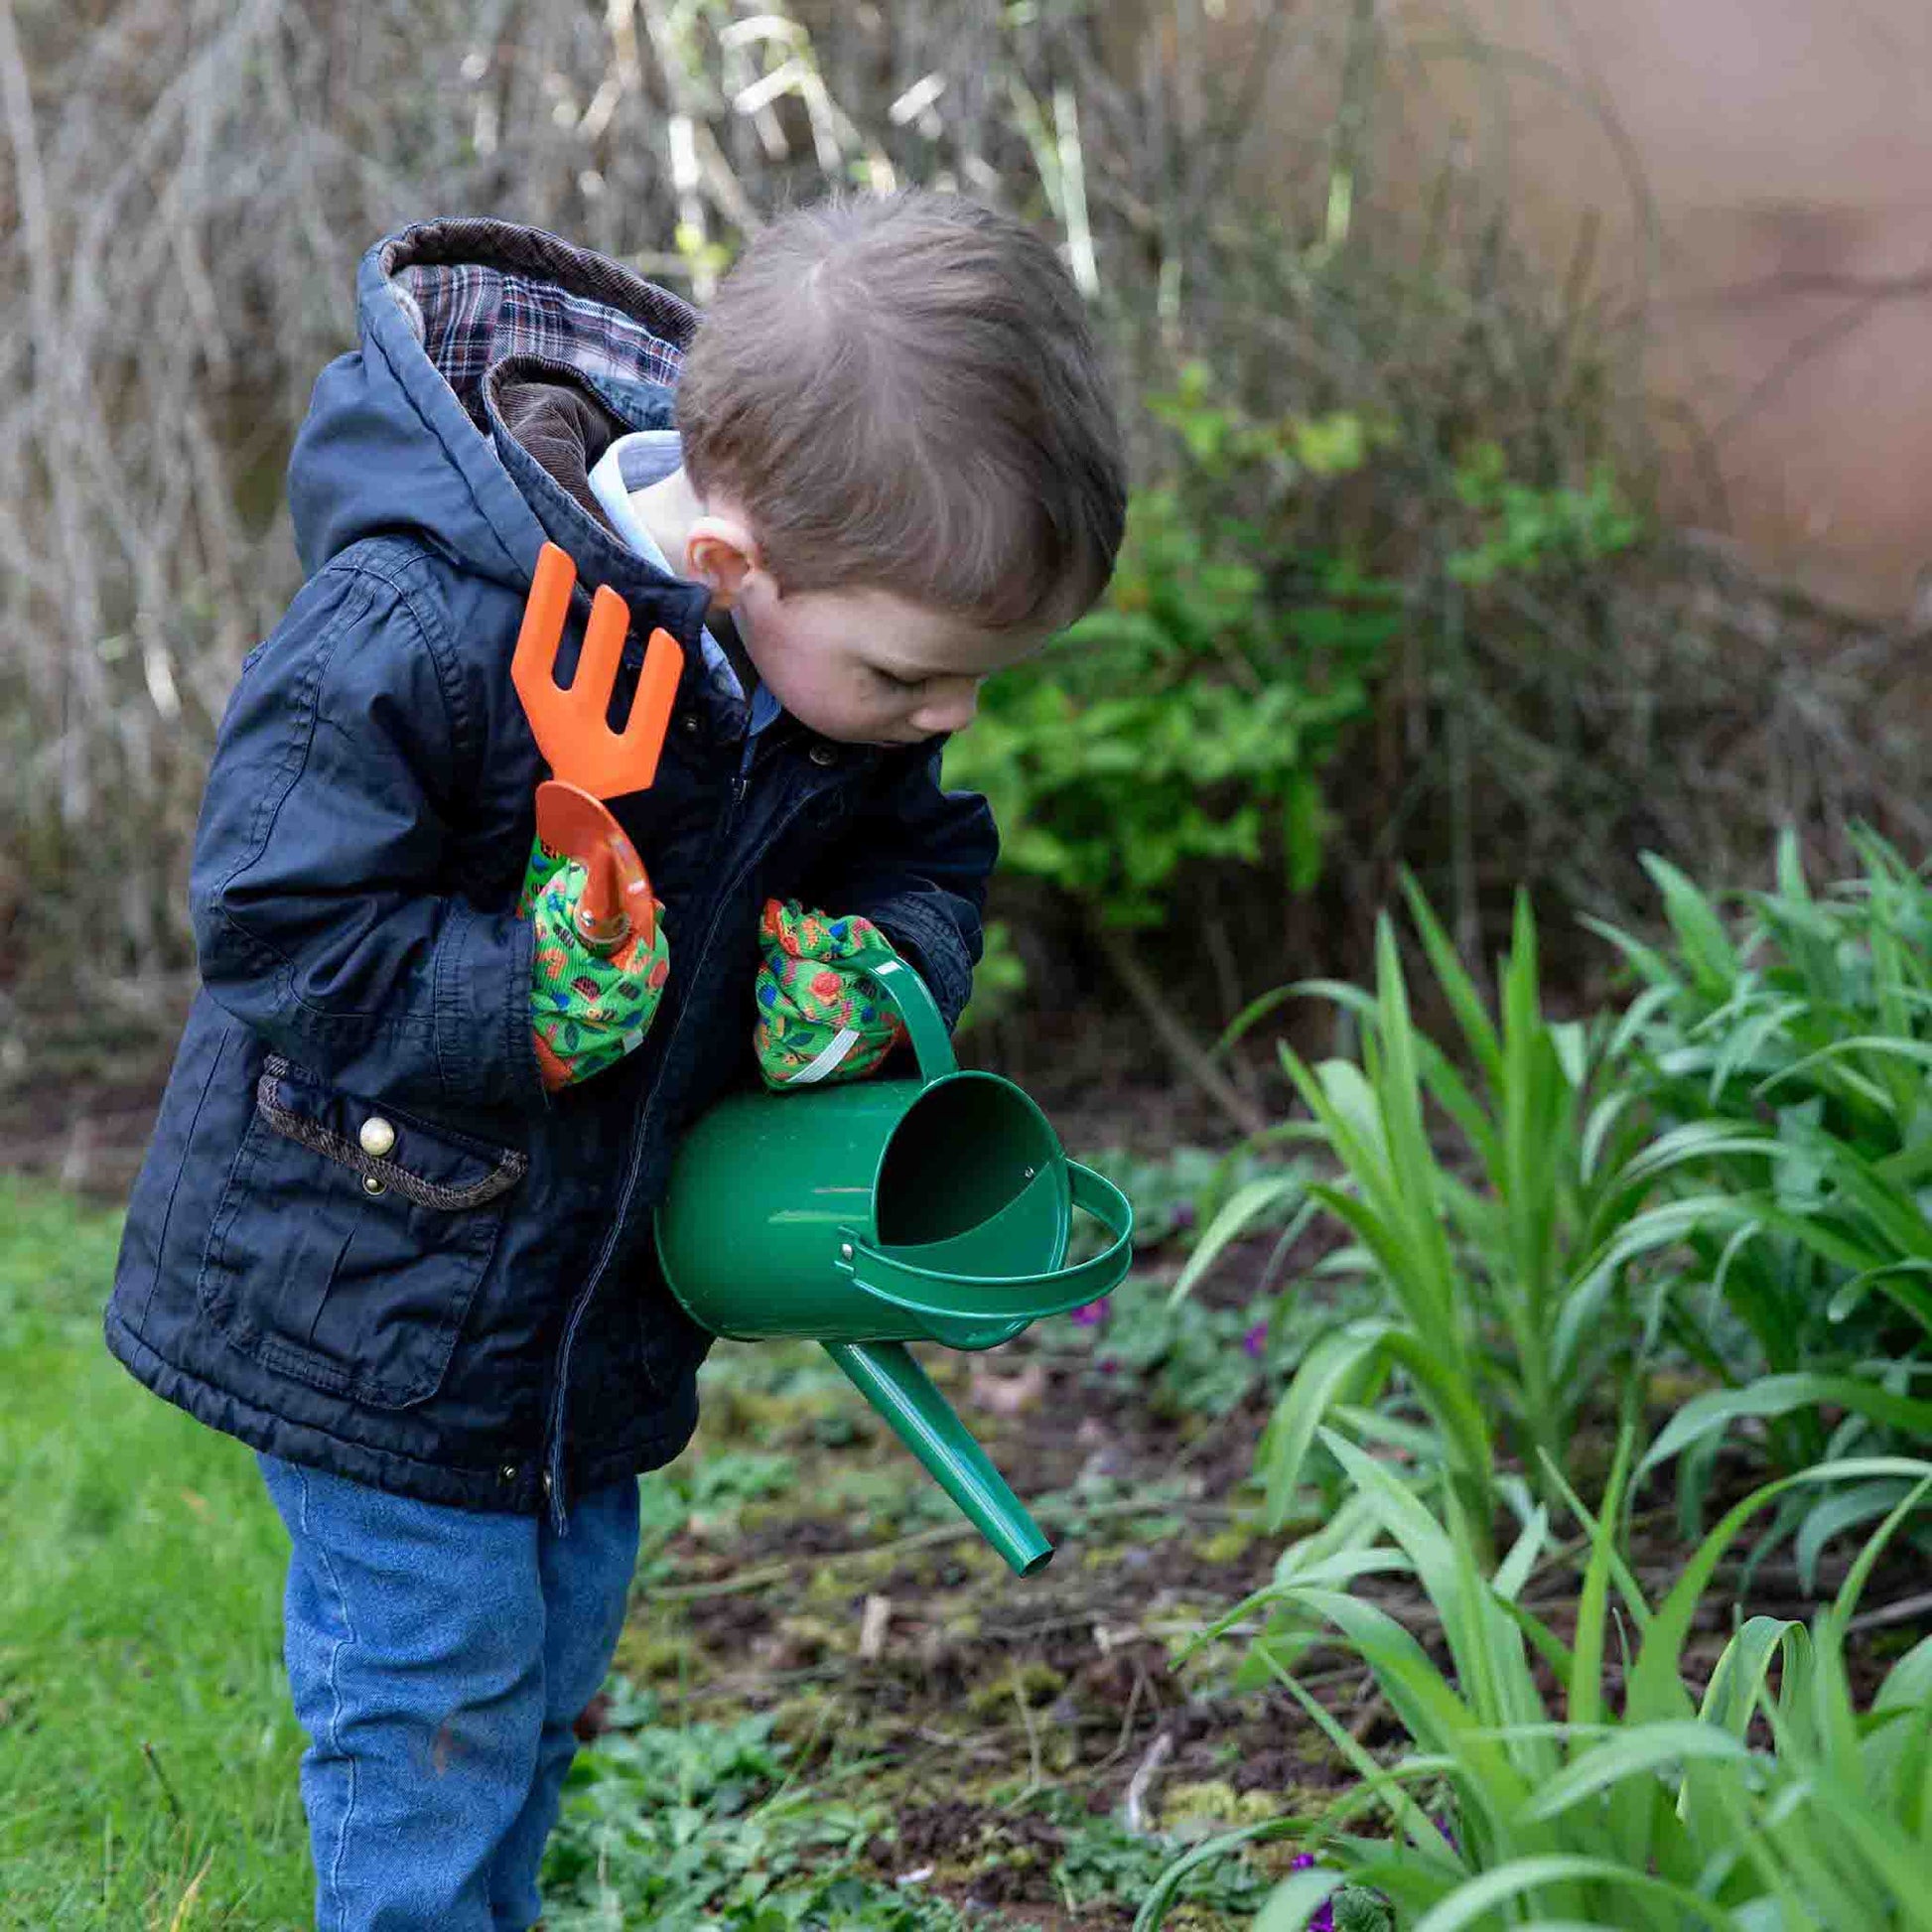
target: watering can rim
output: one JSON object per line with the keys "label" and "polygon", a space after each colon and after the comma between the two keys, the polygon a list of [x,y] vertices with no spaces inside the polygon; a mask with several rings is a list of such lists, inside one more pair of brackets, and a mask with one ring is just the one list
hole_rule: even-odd
{"label": "watering can rim", "polygon": [[[1066,1174],[1069,1209],[1078,1208],[1097,1218],[1114,1238],[1103,1252],[1082,1262],[1023,1276],[961,1275],[957,1269],[934,1270],[906,1258],[925,1244],[886,1244],[851,1227],[841,1227],[835,1269],[865,1295],[907,1312],[950,1321],[1002,1318],[1043,1319],[1093,1302],[1119,1285],[1131,1263],[1134,1216],[1131,1201],[1117,1185],[1092,1169],[1066,1156],[1062,1149],[1057,1164]],[[1045,1291],[1048,1299],[1034,1311],[1006,1310],[979,1315],[972,1309],[943,1308],[915,1298],[914,1290],[930,1285],[995,1295],[1033,1287]],[[862,1268],[900,1284],[897,1292],[861,1278]]]}

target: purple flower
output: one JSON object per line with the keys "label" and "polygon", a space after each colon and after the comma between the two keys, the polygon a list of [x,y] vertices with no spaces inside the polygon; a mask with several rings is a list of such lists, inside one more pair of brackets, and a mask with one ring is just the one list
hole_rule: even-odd
{"label": "purple flower", "polygon": [[[1312,1918],[1309,1921],[1308,1932],[1334,1932],[1334,1924],[1332,1903],[1324,1901]],[[1291,1870],[1311,1869],[1316,1865],[1316,1859],[1312,1854],[1305,1853],[1296,1856],[1291,1864]]]}
{"label": "purple flower", "polygon": [[1109,1311],[1109,1302],[1106,1297],[1098,1301],[1075,1309],[1070,1313],[1070,1318],[1075,1324],[1088,1327],[1101,1325],[1107,1318]]}
{"label": "purple flower", "polygon": [[1250,1326],[1243,1335],[1241,1344],[1244,1351],[1252,1358],[1260,1359],[1266,1352],[1269,1324],[1264,1318]]}
{"label": "purple flower", "polygon": [[1111,1375],[1117,1372],[1119,1365],[1118,1359],[1112,1356],[1102,1356],[1098,1361],[1097,1366],[1103,1374]]}

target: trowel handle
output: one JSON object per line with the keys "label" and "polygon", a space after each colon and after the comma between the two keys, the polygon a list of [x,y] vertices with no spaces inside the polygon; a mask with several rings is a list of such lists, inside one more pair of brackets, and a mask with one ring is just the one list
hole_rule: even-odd
{"label": "trowel handle", "polygon": [[1018,1576],[1031,1575],[1049,1562],[1053,1549],[1004,1479],[901,1342],[827,1343],[827,1352],[960,1509]]}
{"label": "trowel handle", "polygon": [[920,1077],[926,1084],[958,1070],[950,1035],[937,1007],[919,974],[906,962],[897,959],[866,969],[897,1011],[911,1040]]}

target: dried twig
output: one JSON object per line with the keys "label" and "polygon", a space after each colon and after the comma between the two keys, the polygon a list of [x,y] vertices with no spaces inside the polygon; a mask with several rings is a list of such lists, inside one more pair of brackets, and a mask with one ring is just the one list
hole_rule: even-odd
{"label": "dried twig", "polygon": [[879,1593],[870,1593],[865,1599],[857,1654],[862,1661],[874,1662],[883,1657],[895,1607],[892,1597]]}
{"label": "dried twig", "polygon": [[1259,1134],[1268,1124],[1268,1117],[1258,1103],[1241,1090],[1194,1036],[1168,1000],[1126,936],[1096,921],[1092,926],[1099,949],[1178,1070],[1212,1100],[1221,1113],[1243,1134]]}
{"label": "dried twig", "polygon": [[1903,1622],[1913,1622],[1932,1616],[1932,1592],[1922,1592],[1855,1615],[1846,1627],[1854,1633]]}
{"label": "dried twig", "polygon": [[1143,1838],[1152,1834],[1153,1826],[1147,1811],[1147,1801],[1155,1781],[1173,1750],[1173,1739],[1171,1731],[1163,1730],[1155,1737],[1132,1774],[1125,1796],[1123,1809],[1126,1828],[1132,1835]]}

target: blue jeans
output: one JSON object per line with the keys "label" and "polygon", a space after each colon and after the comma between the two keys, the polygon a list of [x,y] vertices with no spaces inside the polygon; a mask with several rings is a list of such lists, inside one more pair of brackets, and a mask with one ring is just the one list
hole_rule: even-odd
{"label": "blue jeans", "polygon": [[576,1743],[571,1725],[603,1682],[621,1629],[638,1542],[637,1483],[628,1479],[576,1500],[563,1537],[542,1517],[477,1512],[417,1502],[263,1455],[262,1473],[293,1542],[285,1604],[285,1655],[296,1714],[311,1740],[300,1770],[316,1871],[318,1932],[526,1932],[540,1914],[536,1875]]}

